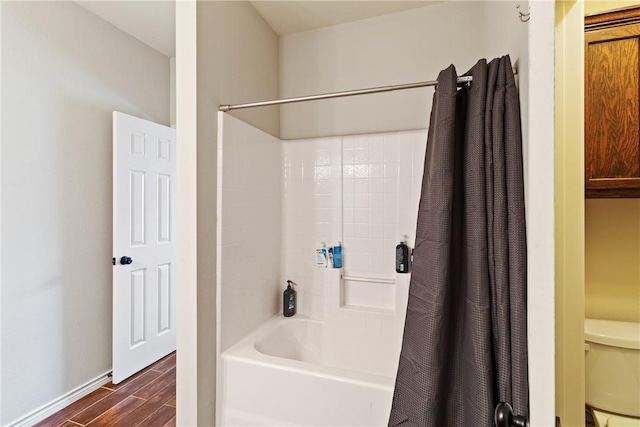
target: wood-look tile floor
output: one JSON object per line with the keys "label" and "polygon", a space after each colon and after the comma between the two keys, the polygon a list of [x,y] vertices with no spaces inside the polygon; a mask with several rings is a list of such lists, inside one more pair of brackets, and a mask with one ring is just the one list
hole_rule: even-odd
{"label": "wood-look tile floor", "polygon": [[132,427],[137,426],[160,427],[176,426],[176,356],[174,352],[119,384],[115,385],[110,382],[39,423],[36,427],[121,426]]}

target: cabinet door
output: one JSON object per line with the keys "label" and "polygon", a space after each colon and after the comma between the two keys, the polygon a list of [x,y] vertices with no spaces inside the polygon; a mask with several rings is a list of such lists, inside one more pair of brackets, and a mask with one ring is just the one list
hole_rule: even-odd
{"label": "cabinet door", "polygon": [[[595,30],[587,30],[585,34],[585,180],[587,197],[640,197],[640,23],[634,23],[609,27],[601,22]],[[588,28],[590,17],[586,17],[585,22]]]}

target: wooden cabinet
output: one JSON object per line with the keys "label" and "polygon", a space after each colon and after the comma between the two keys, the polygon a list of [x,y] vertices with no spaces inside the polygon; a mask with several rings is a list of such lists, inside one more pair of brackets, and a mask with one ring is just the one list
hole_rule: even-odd
{"label": "wooden cabinet", "polygon": [[640,6],[628,9],[587,16],[585,20],[585,175],[586,197],[640,197]]}

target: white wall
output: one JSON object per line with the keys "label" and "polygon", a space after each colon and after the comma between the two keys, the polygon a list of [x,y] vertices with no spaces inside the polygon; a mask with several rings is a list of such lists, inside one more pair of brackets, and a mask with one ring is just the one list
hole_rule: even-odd
{"label": "white wall", "polygon": [[[280,78],[281,96],[286,97],[416,82],[436,79],[438,72],[453,63],[460,74],[466,72],[483,54],[483,6],[483,2],[444,2],[433,5],[360,21],[283,36],[280,42]],[[399,130],[427,129],[433,89],[428,88],[287,105],[281,107],[281,138],[288,139],[321,136],[374,133]]]}
{"label": "white wall", "polygon": [[528,171],[529,167],[528,158],[529,124],[529,51],[528,34],[529,24],[520,21],[516,11],[516,5],[520,5],[522,11],[528,11],[528,1],[511,0],[509,1],[492,1],[484,2],[483,18],[485,24],[483,38],[483,53],[488,59],[509,54],[513,65],[517,73],[516,79],[519,91],[522,123],[525,187],[528,188]]}
{"label": "white wall", "polygon": [[172,127],[176,127],[176,57],[171,57],[170,60],[170,122]]}
{"label": "white wall", "polygon": [[[528,250],[528,317],[530,406],[531,426],[549,426],[554,424],[554,390],[555,386],[554,361],[554,296],[555,288],[554,269],[555,265],[554,250],[554,168],[553,101],[554,1],[529,2],[514,0],[484,2],[484,15],[485,29],[483,43],[486,57],[492,57],[509,53],[513,64],[517,70],[522,122]],[[514,7],[519,4],[524,12],[531,6],[531,20],[525,24],[519,20]]]}
{"label": "white wall", "polygon": [[[177,348],[181,355],[176,360],[176,424],[182,426],[197,425],[198,395],[198,334],[197,311],[198,306],[197,283],[197,115],[197,7],[196,2],[176,2],[176,121],[181,123],[177,130],[177,171],[177,202],[176,217],[178,238],[176,244],[177,248],[176,265],[177,263],[176,280],[180,285],[177,289]],[[204,396],[210,400],[212,396]]]}
{"label": "white wall", "polygon": [[72,2],[3,2],[2,7],[2,282],[2,425],[6,424],[109,370],[111,366],[111,354],[112,160],[111,113],[116,110],[169,125],[169,59],[124,33]]}
{"label": "white wall", "polygon": [[[529,306],[528,319],[531,427],[547,426],[555,422],[556,371],[555,360],[555,293],[557,288],[555,274],[557,263],[555,247],[556,196],[554,186],[556,175],[554,148],[556,144],[554,137],[554,93],[555,5],[553,1],[531,2],[531,16],[537,18],[528,24],[529,49],[527,90],[523,89],[520,94],[529,94],[522,112],[528,117],[526,131],[528,144],[526,152],[526,203],[528,207],[528,260]],[[584,360],[580,351],[580,362]],[[579,177],[582,183],[582,171]]]}
{"label": "white wall", "polygon": [[[190,246],[179,252],[178,257],[187,263],[183,276],[190,286],[197,286],[197,292],[184,294],[178,310],[183,310],[188,329],[197,331],[196,338],[185,331],[185,350],[194,356],[183,363],[178,357],[178,373],[185,372],[189,377],[178,378],[178,390],[190,382],[197,385],[197,393],[188,397],[190,411],[197,410],[197,414],[178,411],[177,424],[190,425],[197,416],[197,425],[215,425],[216,330],[216,260],[217,126],[216,117],[219,105],[259,99],[278,98],[278,37],[248,1],[197,2],[195,16],[181,11],[190,7],[178,1],[179,21],[176,27],[188,31],[196,26],[197,52],[177,52],[177,79],[178,118],[193,111],[189,105],[181,105],[181,99],[196,98],[197,108],[197,122],[186,116],[190,130],[182,129],[182,121],[178,127],[190,139],[196,131],[197,143],[197,155],[182,163],[185,177],[197,186],[197,199],[193,200],[188,193],[181,209],[187,220],[197,219],[197,239],[193,228],[184,227]],[[250,124],[273,135],[279,134],[279,107],[243,110],[233,114]],[[196,77],[191,71],[183,77],[189,79],[198,78],[195,90],[181,81],[180,69],[186,70],[196,61]],[[197,285],[191,281],[189,268],[196,268],[197,257]],[[196,370],[189,368],[188,363],[197,364]],[[191,173],[196,170],[195,183]],[[191,242],[197,246],[194,252]]]}
{"label": "white wall", "polygon": [[[528,26],[517,18],[515,5],[520,3],[523,10],[527,10],[528,2],[511,1],[474,1],[446,2],[365,20],[283,36],[280,43],[281,95],[285,97],[415,82],[435,79],[439,71],[453,63],[459,74],[465,73],[479,58],[491,59],[508,53],[524,79],[528,72]],[[339,135],[428,128],[432,89],[412,89],[404,91],[281,106],[281,136],[285,139],[318,136]],[[521,89],[523,117],[527,116],[527,88],[525,84]],[[528,129],[525,122],[522,130],[526,134]]]}
{"label": "white wall", "polygon": [[[1,384],[2,372],[2,338],[1,340],[2,332],[2,318],[1,314],[2,300],[2,246],[0,243],[0,423],[2,419],[2,388]],[[2,116],[2,102],[0,101],[0,237],[2,234],[2,160]],[[2,13],[3,7],[2,2],[0,2],[0,49],[2,46]],[[2,99],[2,79],[0,78],[0,100]],[[2,71],[2,56],[0,53],[0,76]]]}

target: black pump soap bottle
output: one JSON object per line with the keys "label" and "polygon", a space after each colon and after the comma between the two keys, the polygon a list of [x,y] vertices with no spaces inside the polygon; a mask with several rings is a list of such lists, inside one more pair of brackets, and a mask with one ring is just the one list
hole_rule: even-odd
{"label": "black pump soap bottle", "polygon": [[409,249],[406,243],[407,239],[407,235],[403,235],[404,239],[396,246],[396,273],[409,273],[409,265],[410,261],[409,256]]}
{"label": "black pump soap bottle", "polygon": [[287,288],[283,294],[283,313],[284,317],[290,317],[296,314],[296,291],[291,287],[292,281],[287,279]]}

